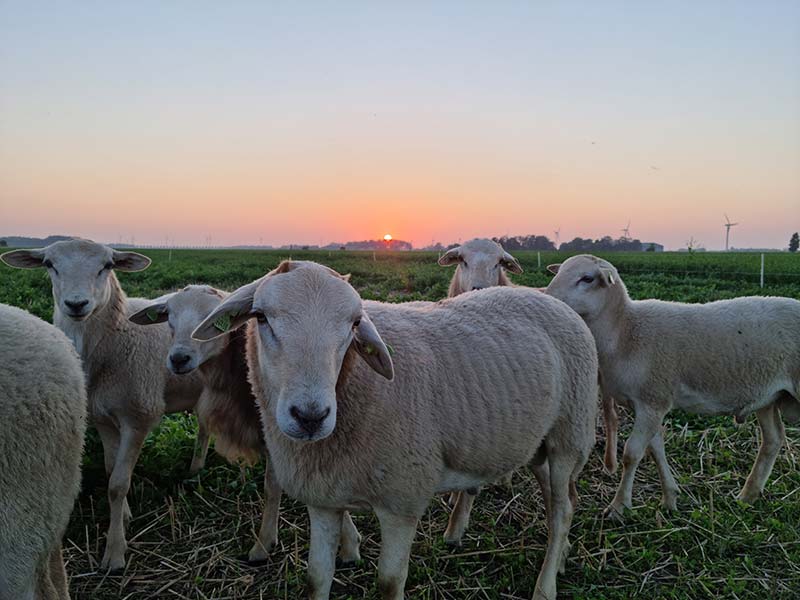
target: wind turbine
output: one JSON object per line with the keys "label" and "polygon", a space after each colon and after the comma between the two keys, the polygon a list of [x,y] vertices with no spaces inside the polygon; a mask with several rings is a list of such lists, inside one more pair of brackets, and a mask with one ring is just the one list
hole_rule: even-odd
{"label": "wind turbine", "polygon": [[731,223],[727,215],[728,214],[724,214],[726,221],[725,225],[726,231],[726,235],[725,250],[728,251],[729,249],[729,236],[731,227],[737,226],[740,223]]}
{"label": "wind turbine", "polygon": [[630,224],[630,218],[627,225],[627,226],[621,230],[623,233],[623,237],[622,239],[626,240],[630,240],[630,230],[629,232]]}

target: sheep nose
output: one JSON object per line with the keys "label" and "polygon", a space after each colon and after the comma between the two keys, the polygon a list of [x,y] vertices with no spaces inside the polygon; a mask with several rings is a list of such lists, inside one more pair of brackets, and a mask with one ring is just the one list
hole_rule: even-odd
{"label": "sheep nose", "polygon": [[311,436],[319,430],[323,422],[331,412],[329,407],[323,411],[312,409],[303,410],[294,405],[290,409],[290,414],[297,422],[303,431]]}
{"label": "sheep nose", "polygon": [[472,289],[473,291],[483,289],[483,286],[473,286]]}
{"label": "sheep nose", "polygon": [[170,356],[171,365],[177,369],[185,367],[191,358],[189,355],[181,353],[175,353]]}
{"label": "sheep nose", "polygon": [[65,300],[64,303],[70,310],[76,313],[81,312],[83,308],[85,308],[89,302],[88,298],[83,300],[77,301]]}

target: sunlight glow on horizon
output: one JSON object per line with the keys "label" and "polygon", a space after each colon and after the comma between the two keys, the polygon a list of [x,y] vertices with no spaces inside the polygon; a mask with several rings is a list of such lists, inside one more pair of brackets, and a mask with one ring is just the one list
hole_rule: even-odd
{"label": "sunlight glow on horizon", "polygon": [[0,85],[14,93],[0,94],[0,235],[76,235],[113,243],[135,239],[137,244],[215,244],[324,244],[393,237],[418,247],[485,236],[537,234],[560,238],[618,236],[630,218],[632,237],[678,249],[691,237],[713,250],[724,246],[724,212],[741,224],[730,232],[734,247],[783,247],[800,225],[800,4],[788,2],[640,6],[610,1],[601,5],[548,4],[494,8],[445,3],[426,9],[425,20],[411,7],[347,4],[328,10],[287,5],[242,5],[234,12],[213,3],[186,6],[148,2],[131,5],[40,5],[11,1],[0,4]]}

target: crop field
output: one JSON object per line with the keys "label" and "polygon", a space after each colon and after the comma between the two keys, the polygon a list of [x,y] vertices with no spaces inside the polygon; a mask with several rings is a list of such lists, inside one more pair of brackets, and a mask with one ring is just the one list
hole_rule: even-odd
{"label": "crop field", "polygon": [[[759,438],[754,416],[738,427],[730,417],[706,418],[675,412],[666,420],[666,452],[681,488],[677,513],[662,512],[657,474],[651,459],[643,460],[634,489],[634,509],[621,524],[601,518],[620,478],[602,470],[603,430],[598,426],[598,443],[579,483],[580,500],[571,531],[572,549],[558,587],[562,598],[800,598],[800,427],[786,426],[787,439],[762,498],[751,507],[736,500],[758,450]],[[135,470],[129,498],[134,517],[128,531],[128,564],[122,576],[108,576],[98,570],[109,516],[101,445],[93,430],[87,436],[82,490],[65,539],[65,556],[74,599],[291,599],[305,597],[308,520],[303,505],[283,499],[279,545],[264,566],[250,567],[238,559],[252,544],[260,521],[263,467],[232,467],[211,451],[206,468],[193,478],[188,475],[196,424],[192,415],[169,415],[148,439]],[[514,475],[512,486],[487,486],[476,501],[470,526],[461,547],[449,547],[442,540],[449,512],[444,498],[434,499],[419,528],[413,549],[406,592],[410,599],[529,599],[544,555],[546,532],[541,497],[532,474],[524,469]],[[191,283],[207,283],[230,291],[264,274],[284,258],[317,260],[351,276],[362,297],[389,301],[436,300],[445,297],[452,270],[437,266],[435,252],[374,253],[311,251],[141,250],[154,260],[148,271],[118,275],[128,295],[153,297]],[[764,288],[759,287],[759,254],[673,253],[603,254],[617,266],[633,297],[703,302],[746,295],[781,295],[800,299],[800,255],[766,254]],[[368,513],[353,517],[363,537],[361,564],[337,570],[332,598],[374,598],[379,539],[377,520]],[[44,270],[23,271],[0,267],[0,302],[17,305],[50,321],[53,306],[49,280]],[[512,279],[522,285],[545,286],[550,278],[543,267],[567,257],[559,253],[519,252],[525,273]],[[630,428],[630,415],[621,410],[620,450]]]}

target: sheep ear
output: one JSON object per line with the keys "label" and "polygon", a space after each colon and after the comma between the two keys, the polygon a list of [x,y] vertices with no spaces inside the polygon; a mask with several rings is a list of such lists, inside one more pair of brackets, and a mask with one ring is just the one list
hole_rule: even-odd
{"label": "sheep ear", "polygon": [[221,336],[240,327],[250,319],[255,316],[252,312],[252,306],[255,292],[265,278],[261,278],[240,288],[234,292],[205,318],[192,333],[191,338],[200,341],[207,341]]}
{"label": "sheep ear", "polygon": [[393,362],[388,349],[369,317],[364,313],[361,317],[359,325],[355,328],[354,346],[356,350],[372,369],[390,381],[394,378]]}
{"label": "sheep ear", "polygon": [[602,279],[606,285],[614,285],[616,281],[613,270],[609,268],[605,267],[600,267],[600,274]]}
{"label": "sheep ear", "polygon": [[11,267],[29,269],[42,267],[45,254],[44,249],[26,249],[10,251],[0,255],[0,259]]}
{"label": "sheep ear", "polygon": [[443,255],[438,259],[438,264],[442,266],[450,266],[456,263],[460,262],[460,247],[456,247],[449,250]]}
{"label": "sheep ear", "polygon": [[166,322],[169,316],[167,305],[168,300],[174,294],[169,294],[155,300],[146,307],[128,317],[130,322],[140,325],[148,325]]}
{"label": "sheep ear", "polygon": [[549,272],[553,274],[557,274],[561,265],[561,263],[555,263],[557,264],[552,264],[547,266],[546,268]]}
{"label": "sheep ear", "polygon": [[141,254],[134,252],[124,252],[115,250],[113,253],[113,268],[116,270],[130,272],[135,272],[144,270],[149,267],[151,263],[151,259]]}
{"label": "sheep ear", "polygon": [[516,274],[520,274],[523,273],[523,269],[517,259],[507,252],[504,252],[503,257],[500,262],[504,269]]}

